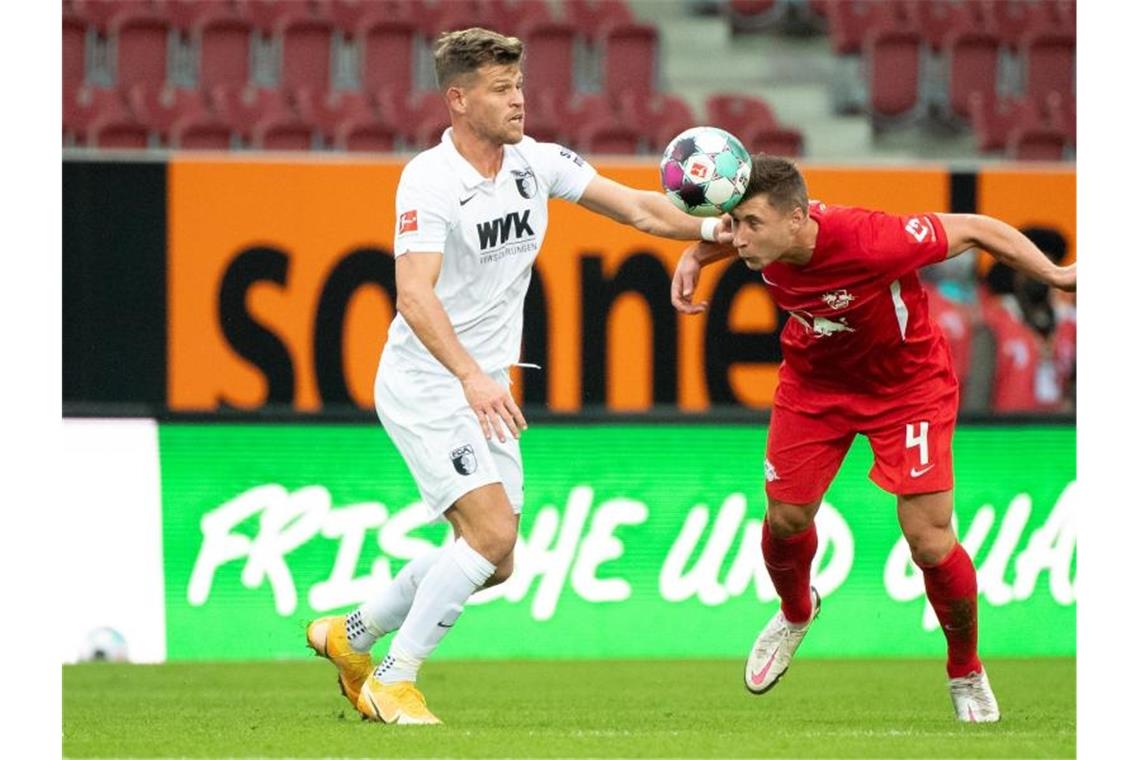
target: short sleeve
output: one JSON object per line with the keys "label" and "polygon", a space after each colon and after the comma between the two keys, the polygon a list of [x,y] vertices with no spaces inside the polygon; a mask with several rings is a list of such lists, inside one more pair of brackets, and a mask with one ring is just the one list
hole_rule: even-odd
{"label": "short sleeve", "polygon": [[867,247],[877,261],[877,268],[883,268],[893,278],[945,259],[948,252],[948,243],[944,229],[936,214],[926,213],[911,215],[895,215],[876,211],[869,218],[871,235]]}
{"label": "short sleeve", "polygon": [[536,169],[549,188],[549,196],[577,202],[590,182],[598,172],[576,152],[555,143],[535,143]]}
{"label": "short sleeve", "polygon": [[393,250],[395,257],[411,251],[422,252],[443,252],[453,213],[451,208],[455,203],[455,199],[448,196],[444,189],[436,179],[439,174],[426,171],[423,163],[409,163],[402,172],[396,194],[396,225]]}

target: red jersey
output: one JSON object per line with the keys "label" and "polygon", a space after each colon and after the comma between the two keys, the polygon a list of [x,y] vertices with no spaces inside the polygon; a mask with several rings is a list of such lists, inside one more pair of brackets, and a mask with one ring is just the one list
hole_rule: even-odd
{"label": "red jersey", "polygon": [[776,261],[761,272],[776,303],[791,315],[781,335],[784,360],[780,368],[777,398],[805,407],[804,392],[885,395],[910,392],[926,395],[942,395],[956,386],[949,349],[940,329],[930,319],[927,298],[916,272],[919,268],[945,259],[949,247],[942,224],[933,213],[900,216],[853,207],[831,206],[812,201],[808,212],[820,227],[811,260],[803,267]]}

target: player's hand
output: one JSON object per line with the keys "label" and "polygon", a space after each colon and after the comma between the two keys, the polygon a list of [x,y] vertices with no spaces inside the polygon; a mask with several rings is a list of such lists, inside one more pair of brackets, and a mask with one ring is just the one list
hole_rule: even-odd
{"label": "player's hand", "polygon": [[733,217],[729,214],[723,214],[720,218],[718,225],[715,231],[717,244],[731,245],[733,240]]}
{"label": "player's hand", "polygon": [[526,430],[527,424],[521,412],[508,390],[496,382],[484,372],[478,371],[463,379],[462,385],[466,399],[473,410],[488,440],[495,434],[502,443],[506,441],[504,425],[516,439],[520,437],[520,430]]}
{"label": "player's hand", "polygon": [[696,288],[699,278],[701,267],[692,254],[700,244],[695,244],[686,249],[677,265],[673,276],[671,288],[671,301],[676,310],[684,314],[697,314],[705,311],[707,307],[707,301],[693,304],[691,300]]}
{"label": "player's hand", "polygon": [[1060,267],[1055,275],[1051,284],[1060,290],[1067,292],[1076,292],[1076,263],[1064,267]]}

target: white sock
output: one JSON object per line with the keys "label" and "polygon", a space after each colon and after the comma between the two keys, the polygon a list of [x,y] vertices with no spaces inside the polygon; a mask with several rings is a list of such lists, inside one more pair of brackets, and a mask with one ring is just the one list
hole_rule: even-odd
{"label": "white sock", "polygon": [[391,644],[388,655],[375,670],[374,675],[382,682],[415,681],[420,665],[434,650],[444,635],[451,629],[471,594],[481,587],[494,572],[495,566],[460,538],[443,552],[420,583],[407,616]]}
{"label": "white sock", "polygon": [[346,624],[349,642],[353,650],[362,653],[369,652],[377,639],[402,625],[415,597],[416,590],[430,568],[443,552],[443,548],[433,548],[415,557],[406,564],[387,587],[375,597],[364,604],[348,617]]}

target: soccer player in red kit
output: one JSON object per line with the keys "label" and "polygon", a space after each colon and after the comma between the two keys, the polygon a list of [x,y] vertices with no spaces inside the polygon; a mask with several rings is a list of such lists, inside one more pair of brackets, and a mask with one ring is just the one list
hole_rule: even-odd
{"label": "soccer player in red kit", "polygon": [[780,337],[783,353],[773,405],[764,466],[768,504],[761,541],[765,562],[782,607],[757,637],[746,664],[745,685],[752,693],[763,694],[778,682],[820,608],[819,595],[810,583],[810,566],[818,544],[813,518],[856,434],[866,435],[875,454],[870,479],[897,498],[898,519],[948,643],[947,669],[952,703],[960,721],[996,722],[1001,714],[977,652],[977,588],[975,567],[950,526],[953,508],[951,442],[957,413],[958,385],[946,340],[929,316],[927,300],[915,270],[979,246],[1018,270],[1059,289],[1076,290],[1076,266],[1058,267],[1016,229],[998,220],[980,215],[927,213],[899,216],[882,212],[809,201],[805,181],[793,162],[757,153],[744,200],[731,211],[734,236],[731,246],[701,243],[687,249],[674,272],[672,304],[683,313],[701,313],[706,305],[691,302],[701,266],[736,254],[761,275],[776,303],[791,315]]}

